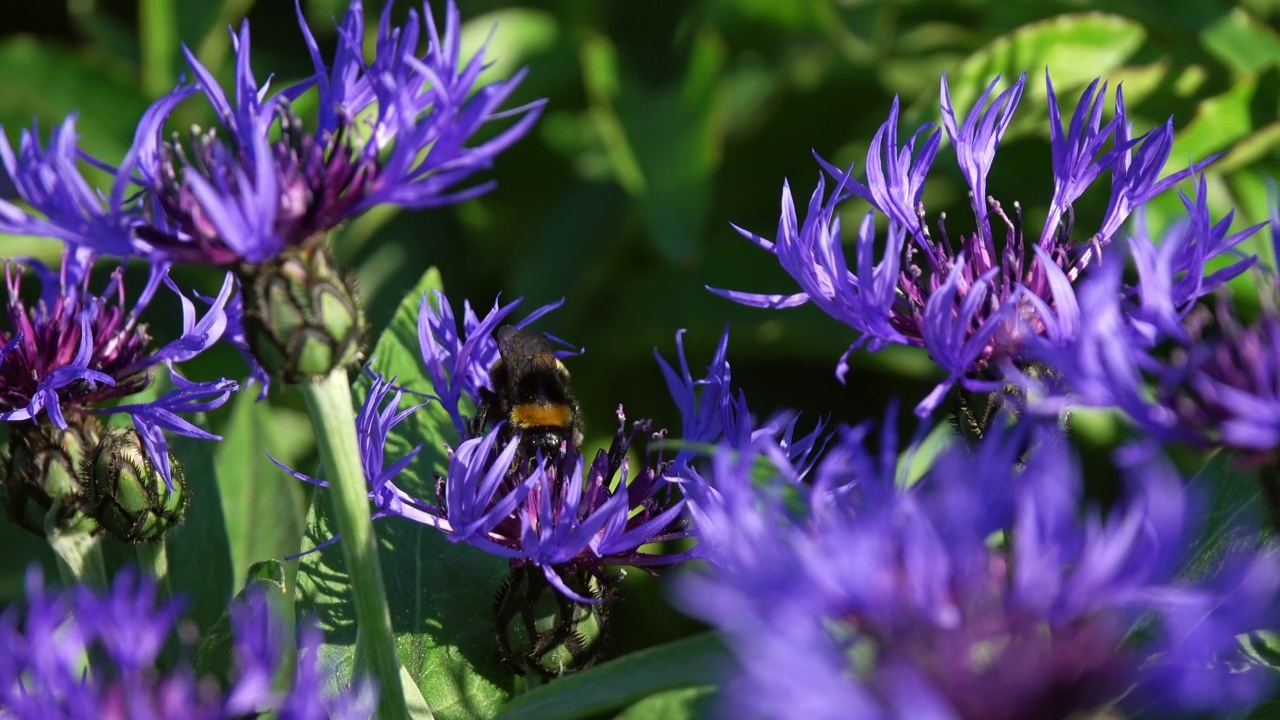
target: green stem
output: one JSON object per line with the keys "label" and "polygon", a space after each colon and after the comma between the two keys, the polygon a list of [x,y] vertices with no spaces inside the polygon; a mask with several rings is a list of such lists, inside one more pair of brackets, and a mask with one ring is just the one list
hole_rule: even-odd
{"label": "green stem", "polygon": [[52,532],[46,535],[56,557],[60,573],[65,585],[85,584],[97,588],[106,588],[108,584],[106,569],[100,549],[100,539],[84,532],[72,532],[66,533]]}
{"label": "green stem", "polygon": [[170,91],[175,83],[175,62],[178,51],[177,20],[173,0],[141,0],[139,8],[139,38],[141,54],[141,80],[144,91],[151,97],[158,97]]}
{"label": "green stem", "polygon": [[154,578],[166,594],[171,594],[168,571],[167,550],[165,540],[163,538],[153,543],[141,543],[136,545],[136,551],[140,566]]}
{"label": "green stem", "polygon": [[379,685],[379,717],[385,720],[399,720],[408,716],[379,558],[369,510],[368,493],[356,435],[350,383],[345,369],[336,369],[326,378],[299,385],[311,418],[335,514],[346,566],[350,580],[358,630],[356,671],[366,671]]}

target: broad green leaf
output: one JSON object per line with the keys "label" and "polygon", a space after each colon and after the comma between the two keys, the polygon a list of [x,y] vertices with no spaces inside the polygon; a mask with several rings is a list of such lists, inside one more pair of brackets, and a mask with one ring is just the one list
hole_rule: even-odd
{"label": "broad green leaf", "polygon": [[711,687],[701,687],[676,690],[657,694],[635,704],[617,716],[617,720],[692,720],[711,717],[716,697],[715,689]]}
{"label": "broad green leaf", "polygon": [[[399,657],[425,698],[436,720],[462,720],[491,717],[509,694],[513,678],[500,666],[491,615],[492,600],[507,574],[507,562],[464,545],[454,545],[436,530],[393,516],[375,524]],[[322,656],[326,665],[350,669],[356,634],[341,550],[335,545],[303,557],[298,576],[299,613],[316,615],[327,637]],[[434,269],[428,272],[406,298],[372,352],[370,363],[375,371],[398,378],[399,384],[416,392],[430,392],[431,386],[422,367],[417,337],[418,306],[425,292],[440,287],[440,277]],[[387,446],[388,464],[422,443],[423,448],[416,460],[395,480],[406,491],[428,495],[433,492],[433,473],[441,470],[445,461],[443,446],[457,440],[448,416],[428,405],[397,427]],[[308,547],[334,536],[328,493],[318,488],[308,522]],[[368,379],[362,375],[356,386],[357,400],[367,391]],[[421,400],[406,396],[404,404]]]}
{"label": "broad green leaf", "polygon": [[1241,7],[1235,7],[1200,32],[1200,40],[1205,49],[1227,65],[1236,73],[1250,73],[1280,65],[1280,37],[1274,28],[1269,26]]}
{"label": "broad green leaf", "polygon": [[1208,500],[1202,532],[1198,541],[1192,549],[1193,554],[1186,571],[1193,579],[1213,574],[1221,560],[1240,544],[1248,545],[1256,541],[1261,525],[1265,505],[1256,473],[1239,467],[1240,459],[1228,450],[1222,449],[1215,452],[1191,481],[1191,486],[1208,495]]}
{"label": "broad green leaf", "polygon": [[[1047,96],[1042,76],[1047,67],[1060,100],[1064,93],[1083,86],[1099,76],[1106,76],[1119,67],[1136,51],[1146,37],[1146,31],[1141,23],[1118,15],[1095,12],[1060,15],[1038,22],[1028,24],[997,38],[965,59],[957,72],[947,77],[953,101],[958,113],[966,112],[996,74],[1002,74],[1007,82],[1013,82],[1024,70],[1030,77],[1023,102],[1030,98],[1041,100]],[[1038,126],[1043,126],[1043,117],[1036,117]],[[929,99],[936,108],[936,96]]]}
{"label": "broad green leaf", "polygon": [[1241,78],[1224,92],[1200,103],[1192,120],[1178,130],[1165,172],[1185,167],[1189,158],[1198,160],[1219,151],[1228,149],[1232,144],[1248,135],[1252,130],[1251,106],[1258,88],[1258,77],[1251,76]]}
{"label": "broad green leaf", "polygon": [[233,400],[232,415],[215,455],[220,481],[218,486],[231,552],[233,577],[244,578],[252,563],[284,557],[299,552],[309,499],[306,487],[283,472],[269,460],[267,453],[291,468],[315,447],[307,418],[288,410],[257,401],[257,391],[251,388],[238,393]]}
{"label": "broad green leaf", "polygon": [[239,582],[233,572],[230,545],[220,499],[219,479],[214,460],[216,442],[171,435],[169,439],[169,450],[182,464],[190,502],[184,523],[165,537],[168,569],[167,583],[170,588],[185,595],[189,604],[187,617],[193,620],[203,635],[222,615]]}
{"label": "broad green leaf", "polygon": [[499,720],[571,720],[619,710],[654,694],[677,689],[700,688],[717,683],[729,659],[721,641],[714,633],[707,633],[635,653],[599,665],[574,675],[562,678],[516,697],[502,711]]}
{"label": "broad green leaf", "polygon": [[1274,668],[1280,669],[1280,637],[1274,633],[1265,631],[1258,631],[1247,636],[1242,641],[1246,654],[1255,662]]}

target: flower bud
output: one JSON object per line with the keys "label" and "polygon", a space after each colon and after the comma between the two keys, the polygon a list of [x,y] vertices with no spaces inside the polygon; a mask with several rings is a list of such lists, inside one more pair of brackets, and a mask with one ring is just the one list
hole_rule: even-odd
{"label": "flower bud", "polygon": [[102,431],[101,423],[91,415],[71,420],[65,431],[49,423],[13,423],[8,460],[5,466],[5,476],[0,486],[0,498],[10,517],[20,526],[43,538],[49,532],[91,532],[96,526],[87,513],[89,506],[85,468]]}
{"label": "flower bud", "polygon": [[120,541],[133,544],[154,542],[182,522],[189,501],[181,467],[171,454],[170,461],[173,489],[169,489],[164,479],[150,461],[136,430],[118,428],[110,430],[104,435],[95,452],[89,472],[89,498],[93,514],[106,532]]}
{"label": "flower bud", "polygon": [[514,672],[526,675],[535,675],[545,680],[571,674],[589,667],[599,659],[607,626],[607,601],[596,578],[585,572],[565,577],[566,583],[575,594],[602,601],[592,604],[574,601],[550,585],[539,566],[527,565],[512,570],[497,596],[495,613],[498,641],[503,662]]}
{"label": "flower bud", "polygon": [[322,236],[300,246],[289,248],[273,259],[241,271],[245,295],[245,327],[248,343],[257,361],[273,376],[290,383],[326,376],[335,369],[355,366],[361,360],[367,320],[358,299],[352,274],[342,277],[337,269],[328,246]]}

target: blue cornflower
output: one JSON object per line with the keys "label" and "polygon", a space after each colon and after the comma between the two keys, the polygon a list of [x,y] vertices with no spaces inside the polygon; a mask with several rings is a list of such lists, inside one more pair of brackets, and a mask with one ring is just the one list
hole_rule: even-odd
{"label": "blue cornflower", "polygon": [[[604,566],[625,565],[648,567],[671,565],[696,556],[698,550],[642,551],[642,545],[690,538],[685,494],[698,477],[690,470],[688,450],[671,459],[650,458],[645,451],[648,441],[665,437],[646,421],[628,424],[619,406],[617,431],[608,450],[601,450],[592,458],[572,446],[547,458],[521,453],[519,437],[506,439],[500,427],[478,435],[471,416],[491,382],[489,372],[500,356],[493,332],[521,303],[496,304],[482,317],[465,303],[461,324],[444,294],[423,298],[419,316],[419,336],[424,364],[435,388],[431,400],[448,416],[458,435],[433,497],[418,497],[396,484],[395,479],[421,449],[420,445],[388,466],[384,457],[389,431],[428,403],[399,409],[405,390],[377,375],[356,422],[376,517],[395,515],[439,529],[452,541],[465,542],[511,561],[514,567],[539,567],[549,583],[568,596],[589,603],[564,580],[584,573],[612,585]],[[662,361],[689,442],[716,442],[728,430],[750,438],[744,400],[733,397],[728,385],[725,335],[705,378],[694,379],[680,342],[679,372]],[[808,456],[820,432],[791,441],[794,422],[783,417],[770,426],[798,454]],[[549,304],[531,313],[515,326],[524,327],[556,306]],[[626,455],[635,448],[645,460],[637,471]],[[298,479],[325,485],[296,472]]]}
{"label": "blue cornflower", "polygon": [[[233,97],[229,95],[188,49],[185,54],[197,81],[195,87],[184,86],[158,101],[139,128],[139,174],[149,196],[151,223],[136,230],[146,250],[172,260],[219,265],[260,264],[317,237],[374,206],[386,203],[412,208],[439,206],[474,197],[492,188],[492,182],[459,189],[459,184],[491,166],[495,157],[527,132],[541,112],[542,101],[511,109],[502,109],[524,74],[476,88],[477,78],[486,66],[484,47],[464,61],[459,52],[460,21],[457,7],[450,2],[442,35],[427,5],[420,16],[412,9],[404,27],[391,25],[389,1],[381,16],[373,59],[366,62],[363,55],[364,25],[362,3],[352,2],[338,30],[338,49],[329,68],[298,8],[299,21],[316,71],[299,83],[277,92],[255,79],[250,68],[250,35],[247,20],[234,37],[237,61]],[[165,139],[163,127],[174,107],[197,91],[215,109],[222,127],[214,130],[193,130],[186,144]],[[311,131],[294,113],[290,103],[314,87],[318,95],[319,118]],[[518,118],[492,138],[468,147],[467,142],[485,123],[511,117]]]}
{"label": "blue cornflower", "polygon": [[[19,196],[39,214],[34,214],[0,198],[0,232],[51,237],[73,246],[91,247],[100,253],[122,257],[138,253],[137,229],[146,224],[135,181],[147,139],[145,130],[157,114],[168,113],[178,96],[170,96],[152,107],[144,118],[132,148],[116,169],[80,150],[76,128],[77,116],[72,114],[53,130],[45,148],[41,147],[38,127],[22,131],[16,153],[5,133],[0,128],[0,159]],[[114,179],[109,192],[104,193],[92,186],[81,170],[81,161],[111,171]]]}
{"label": "blue cornflower", "polygon": [[0,644],[7,649],[0,657],[0,715],[17,720],[80,720],[87,717],[115,720],[164,720],[176,717],[197,720],[229,720],[270,712],[283,720],[313,720],[372,718],[375,692],[367,685],[329,701],[324,697],[325,685],[317,666],[317,650],[324,638],[314,626],[302,630],[296,668],[287,687],[279,690],[274,682],[287,663],[285,622],[262,591],[252,591],[231,606],[232,646],[232,679],[224,688],[212,679],[198,679],[186,661],[171,670],[158,667],[161,652],[172,639],[184,604],[177,600],[158,600],[154,581],[127,568],[118,574],[106,592],[81,586],[61,592],[45,588],[38,570],[28,573],[25,607],[12,606],[0,618]]}
{"label": "blue cornflower", "polygon": [[[328,67],[298,5],[299,20],[315,72],[281,91],[255,79],[250,66],[251,42],[247,20],[232,38],[236,58],[234,88],[226,91],[189,50],[183,48],[196,83],[180,85],[151,105],[140,120],[131,149],[117,168],[81,152],[76,144],[74,116],[65,120],[42,150],[35,130],[23,133],[19,153],[0,143],[0,157],[31,212],[0,201],[0,231],[51,236],[105,254],[146,257],[158,262],[186,262],[235,268],[242,285],[239,300],[229,304],[227,341],[244,355],[265,393],[270,376],[297,383],[358,364],[367,328],[352,276],[339,269],[326,242],[328,232],[378,204],[425,208],[461,201],[487,192],[493,183],[466,184],[530,129],[541,113],[543,101],[504,109],[525,74],[477,87],[486,63],[485,47],[463,59],[458,8],[450,2],[442,32],[426,4],[421,14],[411,10],[404,26],[392,26],[390,2],[382,13],[372,60],[363,59],[363,4],[352,1],[338,30],[338,49]],[[180,104],[198,94],[214,109],[220,128],[192,128],[187,138],[166,136],[165,127]],[[95,192],[78,169],[81,161],[113,173],[111,193]],[[292,111],[294,101],[315,90],[319,116],[312,130]],[[472,139],[492,121],[510,121],[487,140]]]}
{"label": "blue cornflower", "polygon": [[[63,430],[97,416],[120,414],[129,416],[140,435],[152,464],[172,487],[166,431],[200,439],[220,439],[182,418],[182,414],[203,412],[221,406],[238,387],[232,380],[190,381],[178,374],[173,366],[205,351],[222,337],[228,324],[226,310],[234,285],[230,274],[202,316],[169,278],[167,264],[151,264],[148,282],[131,307],[126,300],[121,267],[115,270],[100,295],[90,292],[90,271],[96,256],[83,248],[64,252],[60,270],[55,270],[34,259],[6,261],[7,327],[0,326],[0,420],[13,423],[14,433],[43,422]],[[183,310],[183,328],[178,338],[161,347],[155,347],[141,316],[163,284],[174,293]],[[162,365],[175,388],[152,400],[128,404],[115,403],[148,388]],[[23,276],[29,272],[40,285],[39,299],[29,306],[21,295]]]}
{"label": "blue cornflower", "polygon": [[[1280,446],[1280,283],[1274,270],[1259,268],[1255,275],[1261,308],[1255,320],[1244,322],[1237,315],[1223,282],[1253,266],[1258,258],[1249,256],[1208,275],[1198,257],[1189,272],[1178,272],[1179,254],[1203,255],[1205,249],[1234,246],[1260,229],[1262,224],[1229,235],[1230,215],[1215,226],[1209,222],[1202,183],[1198,201],[1183,200],[1192,211],[1188,222],[1175,226],[1158,247],[1140,232],[1129,242],[1138,280],[1132,288],[1122,287],[1122,264],[1102,268],[1080,291],[1081,308],[1091,319],[1074,345],[1065,349],[1041,348],[1046,355],[1053,351],[1064,392],[1054,392],[1034,403],[1038,409],[1056,413],[1070,404],[1120,408],[1147,433],[1162,440],[1204,445],[1226,445],[1250,451],[1272,451]],[[1280,247],[1280,220],[1272,219],[1272,243]],[[1217,289],[1214,299],[1204,298],[1206,292]]]}
{"label": "blue cornflower", "polygon": [[[493,187],[492,182],[461,188],[457,185],[491,166],[495,157],[525,134],[541,114],[543,102],[503,109],[525,74],[475,87],[486,64],[484,47],[465,60],[461,57],[459,12],[450,2],[442,35],[427,5],[421,15],[412,10],[404,27],[391,26],[389,2],[382,13],[373,60],[363,60],[364,19],[361,2],[352,2],[339,29],[339,44],[331,67],[327,67],[298,7],[298,17],[315,69],[314,74],[277,93],[255,79],[250,68],[250,35],[247,21],[233,37],[236,53],[235,88],[231,97],[189,50],[183,49],[197,83],[178,87],[154,103],[141,118],[131,149],[117,168],[79,149],[73,116],[66,118],[41,149],[37,130],[23,131],[18,152],[0,138],[0,156],[20,195],[39,215],[0,200],[0,231],[53,237],[114,256],[143,255],[174,261],[217,265],[260,264],[331,229],[380,203],[423,209],[479,196]],[[212,106],[222,126],[221,131],[193,128],[187,143],[168,139],[163,128],[179,104],[199,93]],[[291,109],[291,103],[314,87],[318,94],[319,118],[310,133]],[[113,173],[111,193],[102,195],[87,182],[77,165],[82,160]],[[491,138],[468,147],[467,142],[488,122],[515,117],[515,121]]]}
{"label": "blue cornflower", "polygon": [[[895,98],[887,120],[873,137],[867,158],[866,183],[818,158],[837,186],[829,195],[821,175],[804,217],[798,216],[789,185],[784,183],[781,218],[774,241],[736,227],[741,234],[773,255],[802,288],[795,294],[763,294],[711,289],[737,302],[761,308],[788,308],[812,301],[828,314],[853,328],[860,335],[838,363],[837,376],[844,381],[849,353],[863,346],[875,351],[891,343],[925,348],[948,375],[917,407],[917,414],[930,413],[956,383],[976,392],[1001,388],[1003,363],[1024,361],[1027,338],[1041,337],[1061,346],[1072,342],[1082,322],[1072,284],[1113,238],[1134,209],[1188,177],[1214,157],[1160,178],[1174,140],[1172,121],[1132,138],[1122,92],[1116,90],[1114,118],[1102,124],[1106,84],[1096,80],[1087,87],[1065,131],[1059,117],[1057,99],[1046,71],[1054,183],[1048,215],[1038,236],[1026,237],[1018,204],[1011,218],[1000,203],[986,194],[987,177],[1025,85],[1025,76],[991,100],[998,78],[994,79],[962,121],[955,112],[945,74],[941,84],[941,108],[944,127],[968,186],[977,230],[953,242],[940,222],[936,239],[929,228],[921,200],[928,175],[941,144],[941,131],[928,122],[899,143],[899,101]],[[1082,238],[1074,238],[1072,204],[1104,173],[1111,179],[1109,206],[1097,229]],[[871,204],[856,233],[856,263],[851,268],[845,259],[838,206],[852,196]],[[876,213],[887,218],[887,237],[876,239]],[[997,243],[998,225],[1004,225],[1003,242]]]}
{"label": "blue cornflower", "polygon": [[1244,711],[1264,698],[1275,680],[1269,668],[1250,665],[1240,651],[1238,634],[1275,627],[1280,591],[1280,556],[1270,546],[1258,547],[1245,527],[1220,557],[1219,573],[1183,574],[1201,510],[1170,465],[1149,448],[1132,447],[1117,456],[1128,478],[1126,495],[1106,511],[1084,505],[1080,471],[1056,429],[993,425],[975,449],[945,449],[920,480],[910,482],[911,454],[901,462],[889,422],[878,450],[867,450],[865,427],[843,431],[815,470],[812,484],[796,483],[785,465],[773,481],[760,483],[760,453],[718,452],[706,477],[717,493],[699,506],[699,529],[711,566],[705,574],[685,577],[679,596],[685,608],[723,630],[738,666],[724,692],[726,717],[829,719],[1010,720],[1085,717],[1118,703],[1128,715]]}

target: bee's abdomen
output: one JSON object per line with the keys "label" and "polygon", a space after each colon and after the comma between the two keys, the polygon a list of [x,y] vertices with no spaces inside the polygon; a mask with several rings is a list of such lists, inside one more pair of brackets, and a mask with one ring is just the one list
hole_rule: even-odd
{"label": "bee's abdomen", "polygon": [[512,406],[510,413],[510,420],[513,428],[519,431],[534,428],[567,428],[573,421],[573,410],[568,404],[558,403],[523,403]]}

